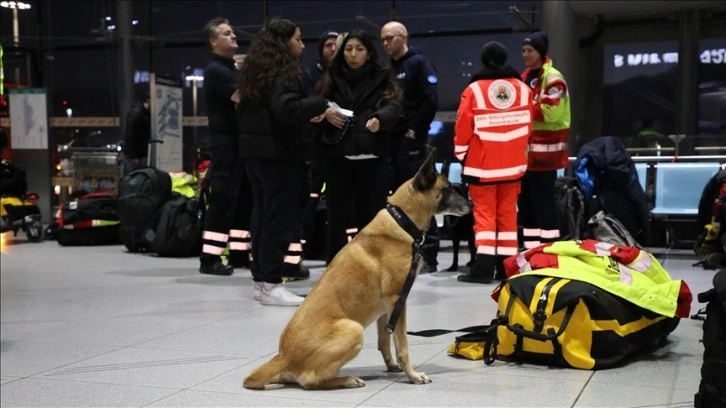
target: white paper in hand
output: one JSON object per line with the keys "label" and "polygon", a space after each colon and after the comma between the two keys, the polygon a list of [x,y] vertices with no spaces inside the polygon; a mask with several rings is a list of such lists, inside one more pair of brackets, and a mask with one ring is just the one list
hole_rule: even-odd
{"label": "white paper in hand", "polygon": [[351,110],[345,109],[340,107],[336,102],[332,101],[328,101],[328,106],[332,108],[343,115],[347,117],[351,117],[354,116],[354,112]]}

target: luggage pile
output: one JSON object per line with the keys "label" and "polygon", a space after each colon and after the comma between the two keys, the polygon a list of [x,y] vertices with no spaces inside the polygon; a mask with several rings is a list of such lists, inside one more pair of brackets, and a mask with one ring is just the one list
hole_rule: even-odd
{"label": "luggage pile", "polygon": [[507,358],[582,369],[603,369],[622,365],[636,352],[661,346],[664,340],[677,326],[681,318],[689,316],[692,294],[683,280],[673,280],[652,254],[636,247],[609,244],[592,240],[581,241],[562,241],[532,249],[505,260],[505,268],[509,279],[492,295],[498,302],[495,336],[484,353],[490,364],[495,358]]}
{"label": "luggage pile", "polygon": [[0,233],[11,231],[16,236],[19,230],[24,230],[30,242],[41,242],[43,238],[43,229],[41,223],[41,211],[37,204],[39,197],[36,193],[27,191],[26,171],[8,160],[2,159],[0,163]]}
{"label": "luggage pile", "polygon": [[[683,280],[673,280],[652,254],[636,247],[616,245],[592,240],[556,242],[528,250],[505,260],[506,280],[493,291],[492,298],[498,303],[497,314],[490,325],[464,328],[456,331],[469,333],[458,337],[447,352],[474,360],[483,359],[486,364],[493,364],[495,360],[513,361],[592,370],[623,366],[637,353],[652,351],[664,344],[664,340],[677,326],[681,318],[689,316],[692,297],[690,290]],[[429,330],[409,334],[428,337],[454,332],[450,330]]]}
{"label": "luggage pile", "polygon": [[196,178],[184,172],[170,173],[151,167],[135,169],[120,180],[119,196],[103,193],[86,194],[62,204],[60,214],[56,221],[57,229],[56,237],[60,245],[108,245],[123,244],[130,253],[153,253],[163,257],[196,257],[201,253],[204,207]]}
{"label": "luggage pile", "polygon": [[167,257],[177,257],[198,256],[201,250],[201,242],[204,207],[197,197],[196,178],[186,173],[167,173],[151,167],[134,170],[121,179],[118,203],[120,222],[120,237],[129,252],[148,252]]}

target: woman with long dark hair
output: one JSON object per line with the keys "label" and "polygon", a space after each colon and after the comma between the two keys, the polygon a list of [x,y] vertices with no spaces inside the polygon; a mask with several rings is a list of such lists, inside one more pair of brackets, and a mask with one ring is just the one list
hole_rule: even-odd
{"label": "woman with long dark hair", "polygon": [[334,58],[317,91],[338,107],[326,109],[326,120],[320,123],[314,146],[314,155],[324,162],[329,233],[328,261],[374,217],[385,205],[388,192],[388,169],[386,161],[389,156],[389,132],[400,119],[401,109],[401,91],[389,67],[378,57],[373,36],[361,31],[352,31],[344,37]]}
{"label": "woman with long dark hair", "polygon": [[289,245],[298,240],[300,224],[299,197],[302,186],[303,151],[302,126],[312,119],[320,121],[327,105],[323,96],[306,97],[302,82],[300,56],[304,48],[299,27],[291,21],[283,18],[273,18],[265,26],[252,43],[240,69],[239,89],[241,98],[238,108],[240,139],[240,156],[245,159],[246,170],[251,183],[254,206],[251,219],[252,255],[251,269],[255,283],[255,298],[263,304],[293,306],[299,305],[303,298],[282,287],[282,274]]}

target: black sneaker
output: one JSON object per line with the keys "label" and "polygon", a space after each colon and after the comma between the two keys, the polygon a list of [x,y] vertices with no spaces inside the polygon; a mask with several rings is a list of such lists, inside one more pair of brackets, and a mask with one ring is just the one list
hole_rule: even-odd
{"label": "black sneaker", "polygon": [[203,274],[217,275],[224,276],[228,276],[233,274],[234,268],[229,265],[224,265],[221,261],[217,261],[217,262],[210,264],[200,266],[199,272]]}
{"label": "black sneaker", "polygon": [[306,280],[310,278],[310,270],[301,264],[296,265],[287,265],[283,268],[282,277],[283,281],[287,282],[294,281]]}
{"label": "black sneaker", "polygon": [[421,274],[426,273],[432,273],[437,272],[437,265],[427,262],[424,262],[424,264],[422,267],[420,272]]}
{"label": "black sneaker", "polygon": [[492,276],[475,276],[469,273],[468,273],[457,276],[457,281],[468,283],[473,283],[488,284],[493,282]]}

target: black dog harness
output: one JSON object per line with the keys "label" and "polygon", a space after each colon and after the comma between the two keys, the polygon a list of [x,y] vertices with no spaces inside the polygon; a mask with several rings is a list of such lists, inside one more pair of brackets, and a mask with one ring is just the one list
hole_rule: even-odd
{"label": "black dog harness", "polygon": [[425,232],[418,229],[411,219],[404,213],[402,209],[389,203],[385,206],[387,210],[402,229],[403,229],[413,238],[412,251],[412,263],[406,280],[402,289],[402,292],[395,304],[385,329],[389,334],[393,332],[402,311],[404,307],[409,293],[416,277],[416,272],[421,261]]}

